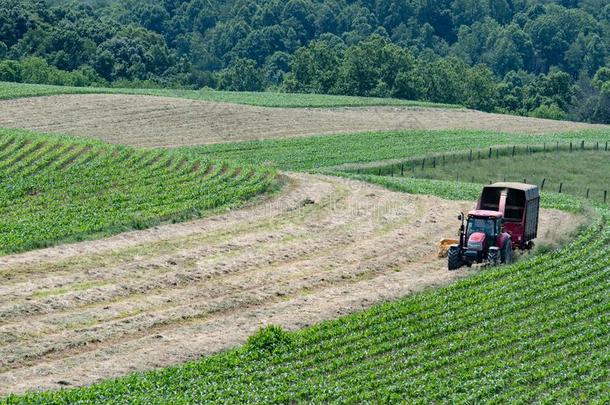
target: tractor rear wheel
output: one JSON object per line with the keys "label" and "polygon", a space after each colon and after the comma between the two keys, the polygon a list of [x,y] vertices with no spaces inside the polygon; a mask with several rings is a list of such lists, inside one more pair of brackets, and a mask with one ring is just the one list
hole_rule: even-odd
{"label": "tractor rear wheel", "polygon": [[496,266],[500,264],[501,260],[500,250],[496,247],[492,247],[489,249],[488,256],[488,262],[490,266]]}
{"label": "tractor rear wheel", "polygon": [[450,270],[454,270],[459,269],[462,265],[462,261],[460,255],[459,247],[455,246],[453,246],[449,248],[448,255],[448,269]]}
{"label": "tractor rear wheel", "polygon": [[503,255],[502,253],[503,258],[502,262],[505,264],[512,264],[513,260],[513,256],[512,243],[510,239],[508,239],[503,250]]}

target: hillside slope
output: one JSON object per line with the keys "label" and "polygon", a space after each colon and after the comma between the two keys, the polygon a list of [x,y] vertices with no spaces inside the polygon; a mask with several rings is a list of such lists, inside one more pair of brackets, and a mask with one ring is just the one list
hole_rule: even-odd
{"label": "hillside slope", "polygon": [[56,96],[28,98],[0,101],[0,127],[22,128],[97,138],[108,142],[148,147],[167,147],[313,135],[381,130],[427,130],[462,129],[534,134],[608,128],[607,126],[484,113],[470,110],[415,107],[372,107],[317,109],[286,108],[268,108],[208,102],[185,99],[127,95],[60,95]]}

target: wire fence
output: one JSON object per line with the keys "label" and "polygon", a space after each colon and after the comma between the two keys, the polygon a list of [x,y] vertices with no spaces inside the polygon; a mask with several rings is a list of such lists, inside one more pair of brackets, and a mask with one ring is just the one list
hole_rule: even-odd
{"label": "wire fence", "polygon": [[[382,176],[419,178],[427,169],[434,169],[452,164],[485,160],[499,159],[505,157],[514,157],[563,152],[574,153],[581,151],[589,151],[610,152],[610,143],[606,141],[598,141],[562,142],[558,141],[554,143],[545,143],[538,145],[516,145],[500,146],[477,149],[472,149],[460,152],[429,155],[418,158],[411,158],[392,163],[375,166],[369,166],[343,170],[352,173]],[[552,182],[546,178],[534,179],[508,177],[488,179],[489,183],[504,181],[521,182],[535,184],[544,190],[581,196],[587,198],[596,198],[608,204],[608,190],[601,189],[593,190],[589,187],[584,189],[559,181]],[[482,183],[481,179],[472,175],[466,176],[456,173],[455,181]]]}

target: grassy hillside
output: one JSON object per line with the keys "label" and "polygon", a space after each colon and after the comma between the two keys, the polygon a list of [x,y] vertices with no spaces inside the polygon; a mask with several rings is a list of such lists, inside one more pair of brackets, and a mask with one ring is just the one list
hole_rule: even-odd
{"label": "grassy hillside", "polygon": [[610,399],[610,214],[603,210],[603,218],[565,249],[507,267],[493,268],[447,287],[415,295],[350,316],[317,325],[296,333],[287,333],[276,328],[268,328],[253,337],[241,348],[182,366],[127,377],[84,388],[7,398],[8,403],[42,402],[47,403],[139,402],[143,403],[194,402],[375,402],[405,401],[411,403],[448,402],[573,402],[604,403]]}
{"label": "grassy hillside", "polygon": [[253,141],[184,148],[187,153],[231,159],[252,164],[266,164],[285,170],[310,170],[350,163],[376,162],[386,160],[399,160],[412,157],[420,157],[426,155],[460,153],[471,148],[488,148],[495,145],[539,145],[545,142],[552,144],[556,142],[610,141],[610,129],[543,135],[522,135],[462,130],[440,131],[409,131],[379,132],[273,140]]}
{"label": "grassy hillside", "polygon": [[71,241],[138,228],[146,227],[165,221],[178,221],[203,215],[212,210],[233,206],[268,189],[273,182],[273,171],[236,166],[201,158],[187,158],[183,154],[164,151],[147,151],[64,137],[42,136],[23,131],[11,130],[0,130],[0,254],[35,248],[61,241]]}
{"label": "grassy hillside", "polygon": [[379,98],[306,94],[299,94],[264,92],[240,92],[220,91],[208,89],[198,90],[150,89],[132,89],[58,86],[0,82],[0,100],[27,97],[66,94],[124,94],[147,95],[180,98],[268,107],[296,108],[301,107],[313,108],[334,107],[383,106],[416,106],[456,108],[461,106],[386,98]]}

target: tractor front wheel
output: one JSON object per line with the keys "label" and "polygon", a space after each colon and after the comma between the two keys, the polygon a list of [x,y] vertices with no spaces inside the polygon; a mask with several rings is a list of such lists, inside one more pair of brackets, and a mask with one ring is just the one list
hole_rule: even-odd
{"label": "tractor front wheel", "polygon": [[488,256],[488,262],[490,266],[496,266],[500,263],[501,259],[500,254],[500,250],[496,247],[492,247],[489,249]]}
{"label": "tractor front wheel", "polygon": [[449,248],[448,255],[448,269],[450,270],[454,270],[459,269],[462,265],[462,261],[460,255],[460,251],[458,246],[452,246]]}

